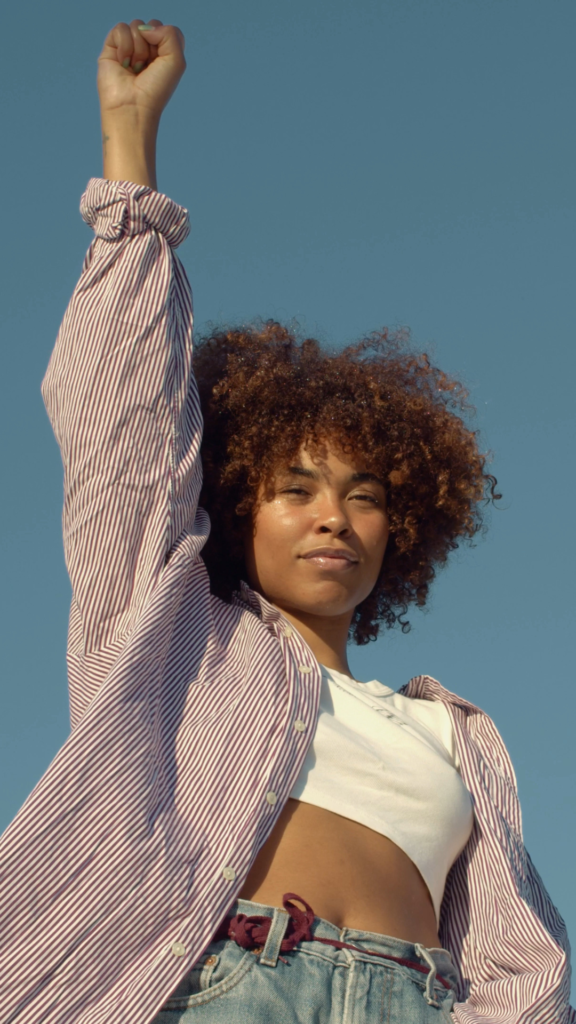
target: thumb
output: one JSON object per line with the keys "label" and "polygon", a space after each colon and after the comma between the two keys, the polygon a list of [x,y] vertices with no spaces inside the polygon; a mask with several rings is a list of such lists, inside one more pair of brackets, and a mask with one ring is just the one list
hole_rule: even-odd
{"label": "thumb", "polygon": [[183,33],[177,26],[156,24],[152,23],[137,26],[138,33],[140,32],[148,44],[153,47],[160,58],[168,58],[184,72],[186,65],[184,55],[185,41]]}

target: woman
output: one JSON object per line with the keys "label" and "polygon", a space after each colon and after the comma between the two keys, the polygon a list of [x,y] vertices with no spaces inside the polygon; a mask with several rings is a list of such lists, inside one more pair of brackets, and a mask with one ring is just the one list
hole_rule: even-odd
{"label": "woman", "polygon": [[[64,320],[44,384],[44,395],[63,456],[65,471],[64,538],[73,591],[68,652],[73,733],[2,840],[2,1020],[14,1022],[136,1022],[349,1021],[572,1022],[566,932],[524,850],[512,767],[498,733],[486,715],[425,676],[395,694],[377,681],[361,684],[350,675],[346,653],[349,636],[362,644],[403,616],[411,602],[423,605],[436,566],[480,525],[480,502],[495,489],[473,435],[459,417],[465,397],[459,386],[384,334],[335,358],[309,340],[300,345],[277,323],[218,333],[201,343],[192,376],[190,292],[174,249],[188,232],[186,212],[156,191],[154,153],[159,117],[185,68],[182,35],[175,27],[135,21],[111,30],[99,62],[105,178],[91,180],[81,207],[96,236]],[[202,423],[199,394],[205,422],[204,485],[199,457]]]}

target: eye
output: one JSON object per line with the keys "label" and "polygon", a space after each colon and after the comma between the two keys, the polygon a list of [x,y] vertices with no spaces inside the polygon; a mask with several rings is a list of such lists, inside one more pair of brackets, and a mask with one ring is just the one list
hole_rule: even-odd
{"label": "eye", "polygon": [[284,488],[281,493],[286,494],[294,494],[300,496],[304,495],[305,496],[309,495],[306,489],[295,486],[288,488]]}
{"label": "eye", "polygon": [[378,505],[379,501],[375,495],[364,493],[356,494],[350,496],[351,500],[358,500]]}

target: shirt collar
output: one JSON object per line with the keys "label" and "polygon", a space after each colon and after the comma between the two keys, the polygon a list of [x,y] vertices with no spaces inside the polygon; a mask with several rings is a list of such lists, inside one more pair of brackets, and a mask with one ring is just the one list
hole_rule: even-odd
{"label": "shirt collar", "polygon": [[258,616],[267,627],[271,630],[285,619],[281,612],[261,595],[248,586],[243,580],[240,584],[240,590],[234,593],[233,603],[245,607]]}

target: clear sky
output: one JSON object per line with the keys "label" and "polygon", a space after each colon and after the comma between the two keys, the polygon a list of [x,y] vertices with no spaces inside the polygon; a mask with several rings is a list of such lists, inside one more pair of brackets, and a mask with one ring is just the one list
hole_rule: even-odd
{"label": "clear sky", "polygon": [[59,0],[58,5],[20,0],[2,14],[2,196],[0,393],[2,487],[1,523],[0,827],[7,824],[68,734],[65,649],[69,591],[60,541],[61,465],[39,394],[40,380],[91,234],[77,212],[87,179],[102,172],[94,64],[107,29],[119,20],[154,17],[180,25],[187,38],[188,71],[165,116],[160,139],[159,188],[191,210],[193,233],[180,251],[194,286],[197,324],[262,316],[298,320],[305,330],[339,346],[385,324],[410,326],[415,344],[466,381],[478,411],[478,425],[504,494],[486,537],[456,556],[436,584],[428,613],[414,613],[411,635],[387,635],[352,656],[358,678],[379,678],[395,688],[422,671],[488,711],[502,731],[517,770],[527,846],[575,940],[576,934],[576,785],[574,668],[574,377],[575,134],[574,0],[158,0],[152,9],[108,0]]}

